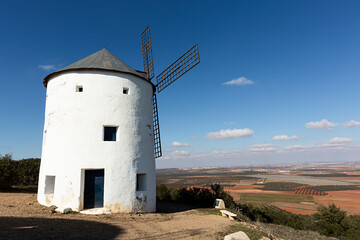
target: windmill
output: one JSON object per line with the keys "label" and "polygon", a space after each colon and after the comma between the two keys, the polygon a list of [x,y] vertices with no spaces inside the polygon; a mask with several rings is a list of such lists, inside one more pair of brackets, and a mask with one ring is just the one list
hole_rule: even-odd
{"label": "windmill", "polygon": [[[47,206],[55,205],[61,210],[68,208],[78,211],[86,209],[100,208],[113,212],[152,212],[156,210],[156,175],[155,158],[162,156],[156,94],[162,91],[199,62],[199,54],[197,45],[194,46],[156,77],[156,85],[150,81],[154,78],[154,71],[149,26],[141,36],[142,40],[143,60],[145,72],[135,70],[104,48],[82,59],[48,75],[43,79],[43,83],[46,88],[46,100],[42,155],[40,167],[38,190],[38,200],[40,204]],[[150,127],[153,120],[153,129]]]}
{"label": "windmill", "polygon": [[[192,47],[180,57],[156,77],[156,82],[155,86],[158,94],[191,69],[197,65],[200,61],[199,53],[197,44]],[[148,81],[151,81],[154,76],[154,66],[153,61],[151,40],[150,33],[150,27],[148,26],[141,35],[144,72],[146,72]],[[157,158],[162,156],[161,144],[158,113],[157,100],[156,94],[154,91],[153,96],[153,127],[154,135],[154,157]]]}

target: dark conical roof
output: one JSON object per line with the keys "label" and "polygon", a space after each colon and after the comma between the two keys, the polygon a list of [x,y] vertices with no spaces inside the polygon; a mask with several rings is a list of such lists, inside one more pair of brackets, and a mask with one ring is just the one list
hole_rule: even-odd
{"label": "dark conical roof", "polygon": [[146,73],[135,70],[119,59],[107,50],[104,48],[99,51],[92,54],[70,65],[50,74],[44,78],[43,83],[46,88],[48,80],[57,75],[61,73],[71,71],[78,70],[82,71],[91,69],[127,73],[140,77],[146,80]]}

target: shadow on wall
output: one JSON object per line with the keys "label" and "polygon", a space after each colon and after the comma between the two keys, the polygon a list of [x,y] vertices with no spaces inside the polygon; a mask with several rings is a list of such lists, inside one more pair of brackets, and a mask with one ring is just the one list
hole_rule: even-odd
{"label": "shadow on wall", "polygon": [[114,239],[124,232],[121,228],[108,224],[89,221],[65,219],[41,218],[29,218],[7,217],[0,217],[0,239]]}

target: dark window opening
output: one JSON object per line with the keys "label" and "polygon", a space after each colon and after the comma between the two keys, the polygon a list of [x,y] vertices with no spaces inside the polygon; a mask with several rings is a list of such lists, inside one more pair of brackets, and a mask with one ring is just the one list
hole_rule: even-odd
{"label": "dark window opening", "polygon": [[104,141],[116,141],[116,137],[117,127],[106,127],[105,125],[104,130]]}
{"label": "dark window opening", "polygon": [[83,92],[83,86],[79,86],[81,85],[77,86],[76,87],[76,92]]}
{"label": "dark window opening", "polygon": [[129,88],[123,88],[123,94],[129,94]]}
{"label": "dark window opening", "polygon": [[136,191],[146,191],[146,174],[144,173],[140,173],[142,174],[137,174],[136,185]]}

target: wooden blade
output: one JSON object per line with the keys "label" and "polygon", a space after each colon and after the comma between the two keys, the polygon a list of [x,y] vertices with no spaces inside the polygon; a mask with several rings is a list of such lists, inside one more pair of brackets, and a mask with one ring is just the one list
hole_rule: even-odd
{"label": "wooden blade", "polygon": [[196,44],[178,59],[159,75],[157,77],[157,91],[160,92],[188,71],[199,63],[200,63],[200,58],[199,56],[198,45]]}
{"label": "wooden blade", "polygon": [[143,60],[144,70],[147,74],[148,81],[149,80],[151,80],[154,76],[154,70],[153,63],[152,50],[150,34],[150,30],[149,25],[141,35],[142,45]]}
{"label": "wooden blade", "polygon": [[153,94],[153,123],[154,141],[154,157],[157,158],[162,156],[161,145],[160,135],[159,122],[158,114],[157,103],[156,94]]}

